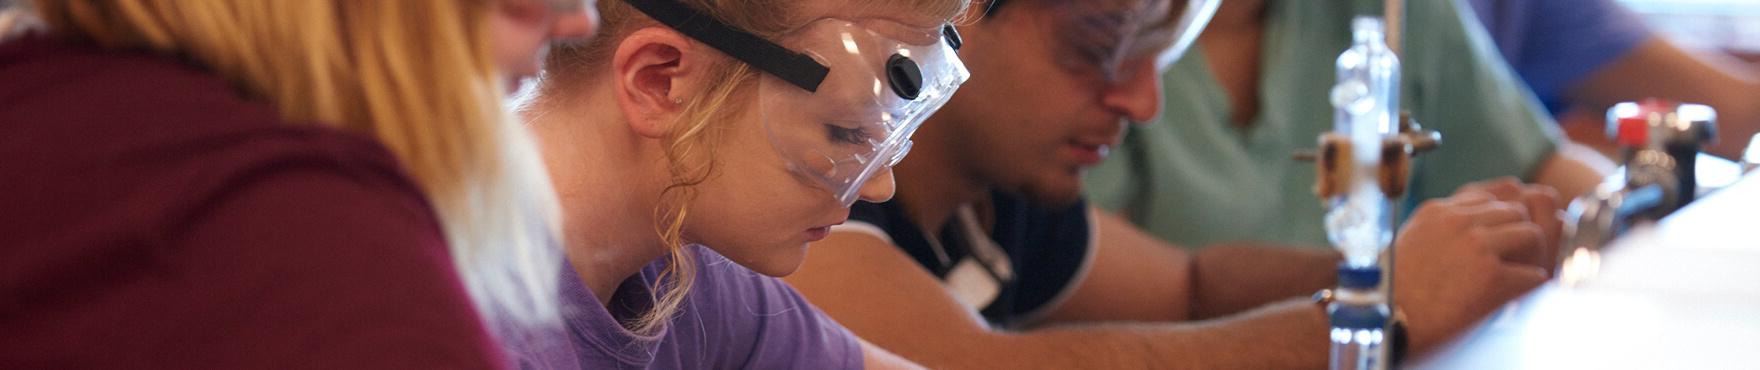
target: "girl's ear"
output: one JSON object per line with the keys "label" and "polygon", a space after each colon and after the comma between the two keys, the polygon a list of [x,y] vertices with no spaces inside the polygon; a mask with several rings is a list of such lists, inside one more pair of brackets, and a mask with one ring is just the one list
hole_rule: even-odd
{"label": "girl's ear", "polygon": [[611,66],[614,74],[613,94],[632,131],[646,137],[659,138],[665,134],[669,125],[677,119],[682,112],[685,99],[695,92],[685,91],[685,79],[705,75],[704,53],[697,52],[697,45],[675,31],[660,27],[649,27],[634,32],[621,41],[614,52]]}

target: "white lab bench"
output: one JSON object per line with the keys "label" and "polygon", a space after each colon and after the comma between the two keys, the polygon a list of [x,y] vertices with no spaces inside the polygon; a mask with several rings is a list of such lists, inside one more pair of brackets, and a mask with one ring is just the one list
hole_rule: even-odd
{"label": "white lab bench", "polygon": [[1653,225],[1637,228],[1610,244],[1589,269],[1593,274],[1569,285],[1556,279],[1513,303],[1458,340],[1426,358],[1415,358],[1408,368],[1425,369],[1760,369],[1760,174],[1750,173],[1729,187],[1708,195]]}

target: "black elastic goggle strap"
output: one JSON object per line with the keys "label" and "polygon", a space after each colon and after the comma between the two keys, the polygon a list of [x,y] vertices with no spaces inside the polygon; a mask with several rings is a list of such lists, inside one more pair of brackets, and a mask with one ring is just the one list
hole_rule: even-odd
{"label": "black elastic goggle strap", "polygon": [[993,0],[988,4],[984,14],[987,17],[991,16],[1008,0]]}
{"label": "black elastic goggle strap", "polygon": [[963,45],[963,40],[952,24],[945,24],[942,30],[943,36],[952,50],[958,51]]}
{"label": "black elastic goggle strap", "polygon": [[829,73],[829,69],[808,56],[785,48],[770,41],[723,23],[673,0],[623,0],[628,4],[657,21],[735,58],[810,92],[815,92]]}

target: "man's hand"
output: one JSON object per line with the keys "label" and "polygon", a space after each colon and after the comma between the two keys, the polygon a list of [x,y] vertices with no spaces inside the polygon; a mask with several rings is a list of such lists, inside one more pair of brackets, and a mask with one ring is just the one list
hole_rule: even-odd
{"label": "man's hand", "polygon": [[1556,266],[1559,249],[1562,239],[1563,219],[1558,215],[1565,203],[1556,190],[1548,186],[1524,184],[1513,178],[1501,178],[1494,180],[1478,182],[1466,185],[1457,190],[1457,194],[1476,192],[1488,195],[1499,201],[1519,203],[1526,207],[1530,220],[1540,227],[1544,234],[1544,251],[1529,259],[1521,260],[1549,270]]}
{"label": "man's hand", "polygon": [[[1407,315],[1407,325],[1412,353],[1422,353],[1466,330],[1504,304],[1546,281],[1549,269],[1540,266],[1535,260],[1546,251],[1548,232],[1531,220],[1527,203],[1502,201],[1486,191],[1464,189],[1450,198],[1430,201],[1420,206],[1403,230],[1397,244],[1395,297]],[[1535,201],[1535,207],[1544,206],[1540,199]]]}

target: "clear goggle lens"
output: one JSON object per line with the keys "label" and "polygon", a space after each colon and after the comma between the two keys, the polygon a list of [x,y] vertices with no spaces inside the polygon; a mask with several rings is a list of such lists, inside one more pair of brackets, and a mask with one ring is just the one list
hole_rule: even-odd
{"label": "clear goggle lens", "polygon": [[763,121],[773,145],[787,162],[791,170],[823,186],[846,206],[858,199],[859,188],[881,170],[897,164],[911,150],[910,136],[926,118],[942,106],[969,75],[941,30],[923,30],[885,21],[855,22],[837,19],[822,19],[783,37],[780,44],[809,56],[829,69],[824,79],[813,92],[769,75],[761,77],[759,102]]}
{"label": "clear goggle lens", "polygon": [[1059,21],[1065,23],[1065,32],[1059,33],[1071,49],[1069,63],[1088,66],[1109,80],[1121,79],[1120,72],[1127,60],[1142,57],[1154,57],[1156,70],[1165,69],[1184,54],[1213,16],[1220,4],[1220,0],[1127,0],[1123,1],[1071,1],[1058,4]]}

